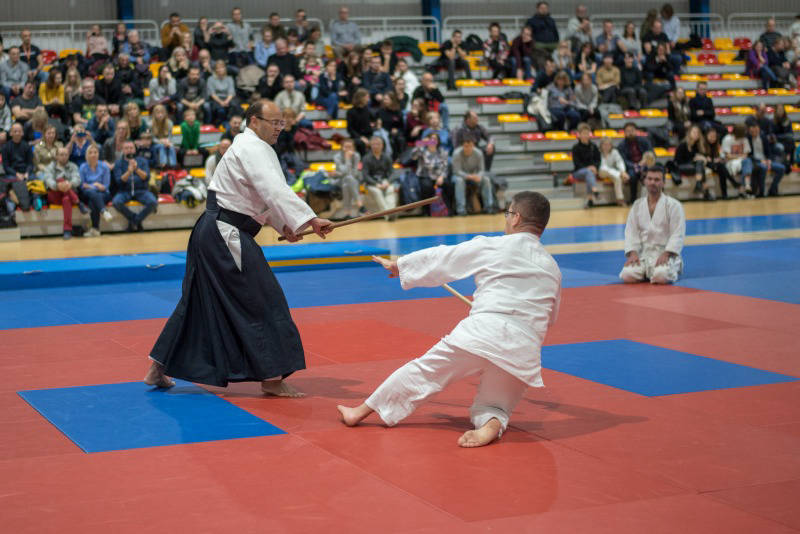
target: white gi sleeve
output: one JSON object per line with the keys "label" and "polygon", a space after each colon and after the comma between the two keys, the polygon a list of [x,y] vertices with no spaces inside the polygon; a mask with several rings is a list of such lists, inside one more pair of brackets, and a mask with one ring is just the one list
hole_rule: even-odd
{"label": "white gi sleeve", "polygon": [[668,211],[669,234],[669,238],[665,247],[666,251],[679,255],[682,251],[686,229],[685,217],[683,208],[679,201],[672,199],[665,207]]}
{"label": "white gi sleeve", "polygon": [[259,196],[269,209],[267,214],[267,223],[280,233],[283,233],[283,227],[287,226],[295,233],[307,223],[316,216],[312,209],[291,190],[286,181],[274,151],[269,147],[269,154],[268,161],[251,161],[243,162],[250,178],[251,183]]}
{"label": "white gi sleeve", "polygon": [[641,234],[636,213],[641,207],[641,203],[637,200],[632,206],[627,219],[624,232],[625,237],[624,252],[626,255],[634,250],[638,254],[642,250],[642,245],[640,236]]}
{"label": "white gi sleeve", "polygon": [[453,246],[439,246],[421,250],[401,257],[398,261],[399,279],[404,290],[416,287],[433,287],[474,275],[486,264],[486,260],[480,257],[488,250],[487,243],[490,238],[483,236],[478,236],[469,241]]}

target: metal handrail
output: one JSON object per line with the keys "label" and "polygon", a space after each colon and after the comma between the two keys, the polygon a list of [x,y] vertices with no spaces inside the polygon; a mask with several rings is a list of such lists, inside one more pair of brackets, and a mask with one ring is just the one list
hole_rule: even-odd
{"label": "metal handrail", "polygon": [[[26,28],[31,31],[32,43],[42,49],[50,49],[58,51],[65,49],[76,49],[84,51],[86,47],[86,34],[92,25],[99,24],[102,32],[111,46],[116,24],[123,21],[115,20],[87,20],[83,21],[66,21],[50,22],[38,21],[0,22],[0,32],[7,37],[5,48],[19,44],[19,32]],[[137,19],[124,21],[129,26],[138,30],[142,40],[153,44],[159,41],[159,28],[154,20]],[[10,34],[13,38],[9,39]]]}
{"label": "metal handrail", "polygon": [[[388,17],[350,17],[348,20],[356,23],[363,37],[372,42],[376,42],[400,34],[416,38],[421,41],[427,41],[440,42],[441,30],[438,19],[431,16],[390,16]],[[329,29],[332,22],[339,19],[331,19],[328,24]]]}
{"label": "metal handrail", "polygon": [[[488,15],[486,16],[449,16],[444,19],[442,25],[442,36],[449,37],[453,30],[461,30],[465,35],[473,33],[484,39],[488,37],[488,25],[495,21],[501,25],[501,31],[505,33],[508,38],[512,39],[520,33],[526,22],[532,15]],[[565,30],[569,15],[550,15],[555,20],[560,33]]]}
{"label": "metal handrail", "polygon": [[[260,33],[261,28],[269,22],[270,18],[246,18],[242,21],[249,23],[253,29],[255,34],[256,31]],[[318,18],[307,18],[307,21],[312,25],[319,27],[323,34],[325,30],[324,25],[322,20]],[[210,25],[218,21],[220,21],[226,24],[231,23],[232,19],[221,19],[208,17]],[[186,19],[182,18],[181,22],[188,25],[192,24],[196,26],[199,21],[199,18],[193,19]],[[294,22],[295,18],[281,18],[280,21],[285,24]],[[159,29],[169,22],[169,18],[161,22]]]}
{"label": "metal handrail", "polygon": [[766,23],[770,17],[774,17],[776,21],[776,31],[783,33],[787,33],[791,25],[795,20],[797,13],[791,13],[784,12],[780,13],[734,13],[728,16],[726,25],[729,34],[732,38],[741,37],[747,37],[755,40],[759,35],[765,31]]}

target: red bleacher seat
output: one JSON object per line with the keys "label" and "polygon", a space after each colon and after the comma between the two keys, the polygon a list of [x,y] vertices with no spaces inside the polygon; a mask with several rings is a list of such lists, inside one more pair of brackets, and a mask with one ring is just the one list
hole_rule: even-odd
{"label": "red bleacher seat", "polygon": [[709,38],[703,38],[702,41],[702,49],[705,50],[714,50],[715,48],[713,41]]}
{"label": "red bleacher seat", "polygon": [[167,194],[159,194],[158,197],[158,203],[161,204],[174,204],[175,200],[171,195]]}
{"label": "red bleacher seat", "polygon": [[746,37],[740,37],[734,39],[734,46],[740,49],[748,50],[751,48],[752,44],[751,40]]}
{"label": "red bleacher seat", "polygon": [[722,77],[722,75],[718,73],[712,73],[707,75],[707,80],[711,81],[712,80],[720,80]]}
{"label": "red bleacher seat", "polygon": [[758,96],[765,96],[768,94],[766,89],[756,89],[752,91],[754,92],[753,93]]}
{"label": "red bleacher seat", "polygon": [[698,61],[707,65],[718,65],[719,61],[716,54],[702,53],[697,56]]}
{"label": "red bleacher seat", "polygon": [[498,104],[503,103],[503,100],[497,96],[485,96],[481,97],[477,97],[475,101],[479,104]]}
{"label": "red bleacher seat", "polygon": [[726,92],[723,90],[713,90],[707,92],[708,96],[712,98],[717,97],[722,97],[726,95]]}
{"label": "red bleacher seat", "polygon": [[482,81],[484,86],[498,86],[503,85],[503,84],[502,80],[494,79],[487,79],[489,80],[484,80]]}
{"label": "red bleacher seat", "polygon": [[526,141],[541,141],[547,138],[543,132],[532,132],[530,133],[524,133],[520,135],[521,140]]}
{"label": "red bleacher seat", "polygon": [[626,118],[636,118],[640,116],[639,112],[635,110],[627,110],[623,112],[623,116]]}
{"label": "red bleacher seat", "polygon": [[330,126],[327,121],[313,121],[312,124],[314,129],[317,130],[328,129],[331,127]]}
{"label": "red bleacher seat", "polygon": [[45,65],[50,64],[58,58],[58,53],[53,50],[41,50],[40,56],[42,61]]}
{"label": "red bleacher seat", "polygon": [[200,132],[203,133],[216,133],[220,131],[220,129],[212,124],[205,124],[200,127]]}
{"label": "red bleacher seat", "polygon": [[727,107],[716,108],[716,114],[719,115],[729,115],[732,113],[731,108]]}

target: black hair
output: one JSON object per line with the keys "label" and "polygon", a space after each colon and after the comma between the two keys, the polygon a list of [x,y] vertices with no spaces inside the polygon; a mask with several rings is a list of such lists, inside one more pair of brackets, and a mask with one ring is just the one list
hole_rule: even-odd
{"label": "black hair", "polygon": [[543,194],[533,191],[523,191],[513,195],[512,202],[516,210],[524,221],[534,224],[543,231],[549,222],[550,214],[550,202]]}

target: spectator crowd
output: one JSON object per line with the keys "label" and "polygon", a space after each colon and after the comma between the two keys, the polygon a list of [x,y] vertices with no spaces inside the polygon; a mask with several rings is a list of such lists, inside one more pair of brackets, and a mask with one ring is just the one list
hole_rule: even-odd
{"label": "spectator crowd", "polygon": [[[517,36],[509,41],[498,23],[490,23],[488,37],[482,44],[456,30],[440,45],[438,58],[418,77],[400,52],[420,53],[415,44],[400,36],[373,44],[366,43],[345,5],[329,27],[330,50],[323,44],[322,29],[309,22],[304,9],[297,9],[292,23],[284,25],[276,12],[262,28],[252,28],[239,7],[232,9],[229,23],[201,17],[193,30],[174,12],[160,30],[160,47],[145,42],[136,30],[119,22],[110,41],[97,24],[87,33],[85,53],[70,53],[46,68],[43,56],[26,29],[19,36],[21,44],[4,51],[0,37],[0,140],[3,166],[2,211],[40,209],[48,203],[63,206],[65,239],[73,236],[72,206],[90,215],[91,225],[84,235],[100,236],[100,219],[112,219],[109,205],[128,221],[128,231],[140,231],[147,216],[157,209],[157,194],[168,194],[190,206],[205,200],[205,180],[186,173],[187,169],[204,167],[206,179],[241,128],[245,108],[258,97],[272,99],[283,111],[284,128],[276,146],[288,184],[317,183],[304,156],[307,150],[330,148],[307,116],[307,104],[322,107],[333,120],[344,114],[347,134],[332,138],[343,147],[334,157],[335,169],[328,178],[344,201],[335,218],[353,217],[364,210],[363,189],[378,208],[389,208],[404,200],[441,195],[441,206],[429,209],[432,214],[498,211],[503,182],[490,172],[496,144],[473,110],[457,124],[450,125],[450,109],[434,75],[445,73],[447,89],[454,89],[457,72],[471,78],[469,53],[479,49],[493,76],[532,79],[529,109],[538,110],[539,129],[577,129],[579,141],[573,149],[574,177],[587,183],[587,206],[596,202],[597,180],[612,180],[618,202],[623,202],[622,185],[629,184],[631,201],[638,196],[638,182],[653,150],[632,124],[618,147],[592,144],[591,133],[610,112],[639,108],[667,96],[670,131],[682,139],[675,156],[673,179],[691,178],[699,195],[712,197],[711,176],[717,174],[724,196],[727,183],[746,195],[776,194],[780,180],[793,161],[792,125],[781,106],[770,119],[764,111],[730,133],[715,120],[714,107],[702,83],[691,100],[674,83],[688,57],[680,37],[681,24],[670,3],[649,12],[641,29],[628,21],[620,31],[607,19],[596,35],[586,6],[578,5],[562,36],[543,0]],[[791,36],[779,35],[772,20],[747,55],[747,70],[767,87],[795,87],[800,61],[800,21]],[[201,143],[201,126],[209,124],[225,132],[214,148]],[[138,212],[128,208],[133,199],[143,206]],[[395,173],[395,162],[410,170]]]}

